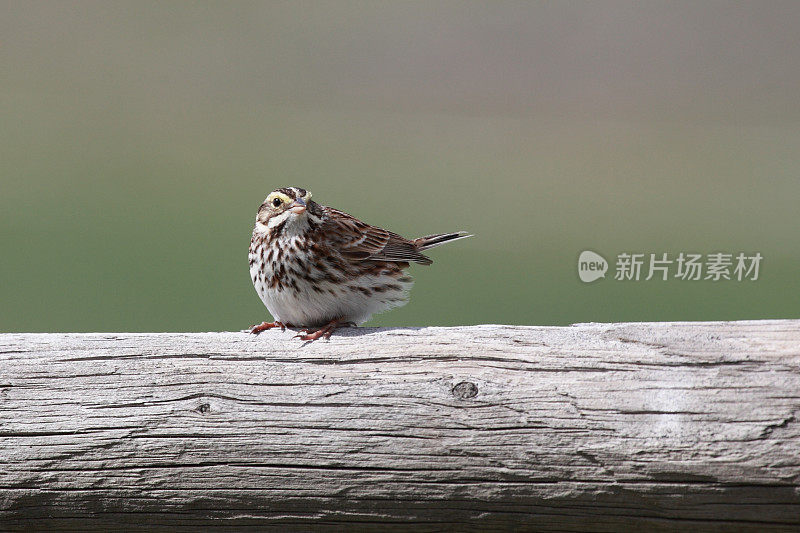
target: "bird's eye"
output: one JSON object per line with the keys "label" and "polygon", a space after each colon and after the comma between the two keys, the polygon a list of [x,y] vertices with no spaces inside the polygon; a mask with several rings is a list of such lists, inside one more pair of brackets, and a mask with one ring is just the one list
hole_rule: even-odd
{"label": "bird's eye", "polygon": [[279,198],[274,198],[272,201],[272,203],[273,207],[277,208],[278,207],[282,204],[282,200]]}

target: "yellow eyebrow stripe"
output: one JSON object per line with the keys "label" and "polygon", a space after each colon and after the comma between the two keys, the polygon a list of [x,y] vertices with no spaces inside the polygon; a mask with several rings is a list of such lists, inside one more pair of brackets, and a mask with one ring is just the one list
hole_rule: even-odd
{"label": "yellow eyebrow stripe", "polygon": [[282,193],[272,193],[267,197],[266,202],[267,203],[271,203],[274,198],[280,198],[283,202],[287,204],[291,204],[292,203],[292,199],[288,196]]}

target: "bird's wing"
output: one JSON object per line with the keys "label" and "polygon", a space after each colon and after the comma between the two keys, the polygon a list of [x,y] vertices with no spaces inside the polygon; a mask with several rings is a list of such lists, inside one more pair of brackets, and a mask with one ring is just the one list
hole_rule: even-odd
{"label": "bird's wing", "polygon": [[371,261],[414,262],[429,265],[432,261],[421,253],[413,242],[389,231],[367,224],[344,212],[328,207],[326,209],[328,216],[322,230],[329,236],[329,242],[346,258],[356,261]]}

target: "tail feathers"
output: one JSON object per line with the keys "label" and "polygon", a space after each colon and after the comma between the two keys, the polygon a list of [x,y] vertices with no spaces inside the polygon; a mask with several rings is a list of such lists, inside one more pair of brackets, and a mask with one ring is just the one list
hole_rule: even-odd
{"label": "tail feathers", "polygon": [[420,251],[429,249],[448,242],[473,236],[467,232],[463,231],[453,233],[437,234],[418,238],[413,241],[417,248]]}

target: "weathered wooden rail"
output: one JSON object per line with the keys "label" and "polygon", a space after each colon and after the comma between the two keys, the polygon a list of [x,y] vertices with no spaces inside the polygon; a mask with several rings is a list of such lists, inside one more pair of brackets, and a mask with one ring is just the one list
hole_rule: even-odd
{"label": "weathered wooden rail", "polygon": [[568,327],[481,326],[453,328],[343,330],[329,342],[300,343],[287,332],[271,331],[256,337],[242,333],[76,334],[0,334],[0,529],[44,530],[248,528],[286,530],[594,530],[797,531],[800,521],[800,320],[722,323],[585,324]]}

